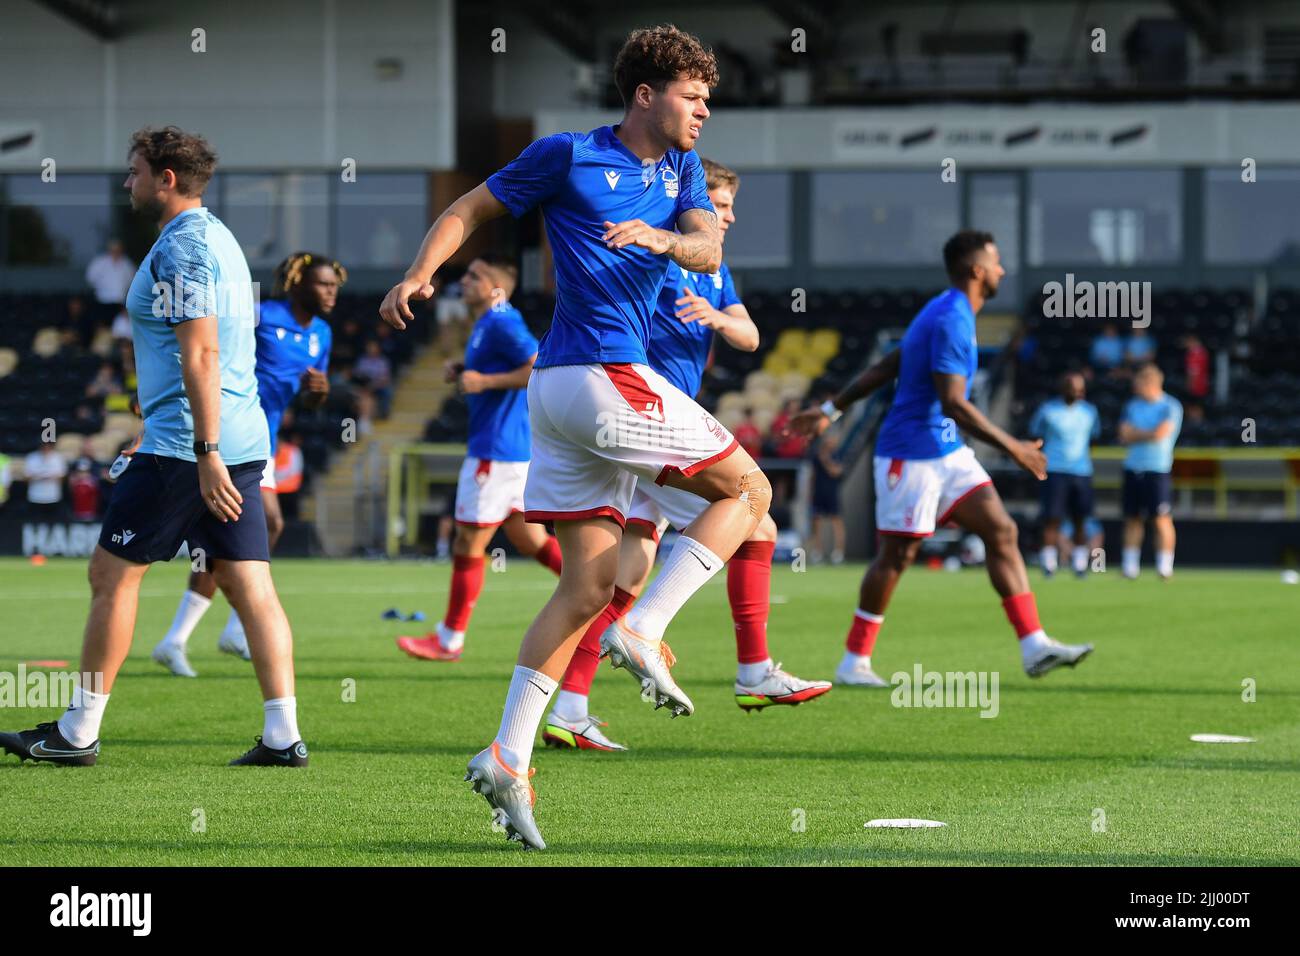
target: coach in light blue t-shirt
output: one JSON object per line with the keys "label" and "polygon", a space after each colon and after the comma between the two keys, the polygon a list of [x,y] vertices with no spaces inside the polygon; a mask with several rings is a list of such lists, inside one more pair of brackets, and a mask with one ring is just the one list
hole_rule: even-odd
{"label": "coach in light blue t-shirt", "polygon": [[305,767],[309,756],[297,728],[291,632],[270,577],[266,524],[258,485],[269,453],[267,425],[259,405],[255,375],[254,292],[243,252],[227,228],[202,205],[202,194],[215,169],[216,155],[204,138],[170,127],[141,129],[131,137],[126,183],[133,210],[156,222],[161,230],[127,293],[145,432],[140,446],[116,483],[89,566],[92,600],[79,669],[97,680],[75,688],[71,705],[58,721],[0,735],[0,750],[36,761],[88,766],[98,761],[101,722],[116,678],[131,646],[140,584],[151,562],[170,559],[187,541],[196,569],[210,570],[243,620],[264,699],[263,734],[233,765]]}
{"label": "coach in light blue t-shirt", "polygon": [[1181,428],[1183,413],[1181,402],[1163,391],[1163,375],[1157,366],[1149,364],[1138,369],[1133,382],[1134,397],[1125,405],[1121,419],[1119,438],[1129,448],[1124,464],[1123,511],[1125,519],[1123,573],[1128,578],[1137,578],[1145,519],[1151,519],[1155,530],[1157,571],[1163,579],[1172,576],[1175,533],[1171,515],[1172,501],[1171,478],[1173,450]]}
{"label": "coach in light blue t-shirt", "polygon": [[1100,422],[1097,409],[1084,399],[1085,385],[1083,376],[1075,371],[1062,376],[1060,397],[1047,401],[1035,412],[1029,424],[1029,434],[1043,440],[1043,451],[1047,460],[1047,477],[1041,487],[1041,506],[1042,536],[1040,562],[1046,577],[1054,574],[1057,566],[1058,544],[1058,529],[1063,518],[1069,518],[1075,530],[1075,548],[1072,554],[1072,565],[1077,576],[1085,575],[1087,567],[1087,523],[1093,512],[1092,465],[1089,446],[1100,434]]}

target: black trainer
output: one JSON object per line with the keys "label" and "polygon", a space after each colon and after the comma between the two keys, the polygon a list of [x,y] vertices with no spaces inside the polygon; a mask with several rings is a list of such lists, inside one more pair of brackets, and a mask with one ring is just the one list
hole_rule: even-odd
{"label": "black trainer", "polygon": [[7,753],[18,756],[21,762],[30,759],[37,762],[49,762],[62,765],[77,766],[95,766],[101,743],[97,740],[87,747],[74,747],[61,734],[56,721],[38,724],[33,730],[0,733],[0,747]]}
{"label": "black trainer", "polygon": [[305,743],[300,740],[281,750],[271,749],[263,744],[262,737],[258,735],[256,746],[240,757],[231,761],[229,766],[270,766],[303,767],[308,766],[309,755]]}

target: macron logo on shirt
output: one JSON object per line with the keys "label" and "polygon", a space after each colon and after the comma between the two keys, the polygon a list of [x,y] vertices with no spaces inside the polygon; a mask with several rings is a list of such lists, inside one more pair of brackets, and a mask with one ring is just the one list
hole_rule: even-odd
{"label": "macron logo on shirt", "polygon": [[616,188],[618,182],[621,177],[621,173],[611,170],[605,170],[604,175],[611,189],[612,190]]}

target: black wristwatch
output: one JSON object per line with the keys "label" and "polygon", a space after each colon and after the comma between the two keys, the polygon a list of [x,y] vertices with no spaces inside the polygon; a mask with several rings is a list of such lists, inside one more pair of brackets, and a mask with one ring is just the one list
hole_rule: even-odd
{"label": "black wristwatch", "polygon": [[218,452],[219,448],[217,442],[208,442],[195,440],[193,444],[193,450],[196,456],[195,457]]}

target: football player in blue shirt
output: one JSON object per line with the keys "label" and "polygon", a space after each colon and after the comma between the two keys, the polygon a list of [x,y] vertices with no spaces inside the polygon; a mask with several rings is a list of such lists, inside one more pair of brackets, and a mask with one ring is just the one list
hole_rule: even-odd
{"label": "football player in blue shirt", "polygon": [[253,285],[242,250],[226,226],[202,205],[202,194],[214,170],[217,157],[205,140],[174,127],[137,130],[129,146],[126,183],[133,209],[157,221],[161,231],[129,289],[126,306],[131,319],[145,437],[116,483],[89,568],[92,602],[84,636],[80,671],[95,678],[74,690],[72,703],[60,719],[27,731],[0,734],[0,748],[23,759],[77,765],[96,763],[102,718],[115,681],[132,643],[141,581],[153,562],[171,560],[183,543],[210,565],[216,580],[246,621],[253,660],[264,699],[264,729],[255,746],[231,764],[306,767],[309,755],[297,729],[291,630],[271,580],[266,524],[257,488],[270,452],[267,424],[258,401],[255,365]]}
{"label": "football player in blue shirt", "polygon": [[1041,481],[1047,476],[1041,441],[1018,441],[989,420],[970,400],[971,383],[978,365],[975,316],[996,291],[1004,272],[991,234],[967,229],[954,235],[943,247],[944,265],[952,287],[929,301],[910,324],[899,347],[863,373],[833,400],[798,414],[791,426],[809,433],[819,433],[849,405],[897,377],[897,391],[878,433],[874,462],[877,528],[881,546],[862,583],[858,607],[846,641],[846,653],[836,673],[836,683],[860,686],[888,686],[872,671],[870,656],[894,588],[919,551],[922,540],[951,518],[985,542],[987,572],[1018,638],[1025,672],[1035,678],[1062,664],[1073,666],[1093,649],[1091,645],[1064,645],[1048,637],[1042,628],[1017,539],[1017,528],[982,465],[958,434],[961,429],[998,448]]}
{"label": "football player in blue shirt", "polygon": [[1146,517],[1151,519],[1156,539],[1155,550],[1157,574],[1164,580],[1172,577],[1174,563],[1175,531],[1171,512],[1172,500],[1171,477],[1174,447],[1181,428],[1184,409],[1179,401],[1163,391],[1163,374],[1155,364],[1146,364],[1136,371],[1133,382],[1134,397],[1123,408],[1118,438],[1129,449],[1124,464],[1122,503],[1125,520],[1122,559],[1122,575],[1132,580],[1138,577]]}
{"label": "football player in blue shirt", "polygon": [[528,390],[532,457],[526,489],[526,519],[554,522],[564,559],[559,587],[524,636],[496,741],[471,760],[467,777],[498,813],[511,836],[539,849],[544,846],[532,814],[528,767],[541,717],[585,629],[613,598],[621,536],[637,479],[666,483],[712,502],[679,539],[660,573],[625,619],[612,624],[601,640],[615,666],[628,668],[646,698],[678,715],[691,713],[694,705],[672,678],[661,638],[674,615],[754,531],[770,504],[770,482],[730,433],[692,399],[645,363],[656,302],[671,263],[698,274],[719,271],[722,258],[717,222],[694,146],[709,112],[706,99],[717,80],[717,61],[696,38],[668,25],[631,32],[616,59],[613,75],[626,109],[618,126],[546,136],[449,208],[432,227],[405,279],[391,290],[381,307],[382,318],[400,330],[413,318],[407,302],[432,295],[431,277],[478,225],[494,217],[541,208],[556,270],[556,306],[552,325],[542,340]]}
{"label": "football player in blue shirt", "polygon": [[[670,525],[681,531],[705,509],[707,502],[680,489],[638,481],[622,542],[614,598],[589,627],[570,662],[542,734],[547,745],[602,752],[627,750],[603,733],[604,722],[588,712],[588,697],[600,656],[600,638],[611,623],[626,614],[644,588],[652,570],[660,535]],[[759,345],[759,332],[737,294],[726,263],[716,274],[697,274],[672,264],[660,295],[648,350],[649,364],[688,396],[699,392],[716,334],[734,348],[753,352]],[[830,682],[802,680],[773,664],[767,645],[771,566],[778,528],[767,514],[728,563],[728,595],[734,621],[738,663],[734,692],[738,705],[747,710],[802,703],[830,690]],[[726,166],[702,158],[710,200],[717,213],[723,238],[736,219],[734,206],[740,178]]]}
{"label": "football player in blue shirt", "polygon": [[[272,453],[261,476],[260,495],[266,517],[269,549],[273,551],[284,526],[275,486],[275,453],[283,413],[301,392],[306,408],[323,406],[329,395],[328,367],[333,335],[326,319],[335,307],[339,288],[347,280],[347,272],[339,263],[319,254],[301,252],[289,256],[277,266],[274,297],[261,303],[256,330],[256,371],[259,403],[266,418]],[[153,659],[179,676],[197,677],[187,658],[187,641],[213,600],[217,586],[211,571],[198,567],[192,572],[169,631],[154,649]],[[243,623],[233,605],[218,642],[219,651],[251,660]]]}
{"label": "football player in blue shirt", "polygon": [[456,381],[467,398],[469,414],[468,454],[460,471],[456,496],[452,579],[446,613],[434,632],[421,637],[399,636],[396,644],[410,656],[433,661],[459,661],[473,610],[483,586],[487,547],[500,526],[516,549],[559,574],[562,568],[559,544],[540,524],[525,522],[524,495],[530,456],[529,428],[526,389],[539,346],[520,313],[509,301],[517,281],[517,267],[500,256],[489,255],[473,259],[461,281],[462,297],[474,322],[463,361],[448,369],[448,381]]}
{"label": "football player in blue shirt", "polygon": [[1047,477],[1041,488],[1042,546],[1040,560],[1045,576],[1051,577],[1057,569],[1058,531],[1062,518],[1068,515],[1076,532],[1071,560],[1075,575],[1082,578],[1086,574],[1088,557],[1088,523],[1093,511],[1092,466],[1089,444],[1100,436],[1100,420],[1095,406],[1084,400],[1085,382],[1081,373],[1069,372],[1061,377],[1061,397],[1047,401],[1036,410],[1029,423],[1028,434],[1044,440],[1043,451],[1047,460]]}

